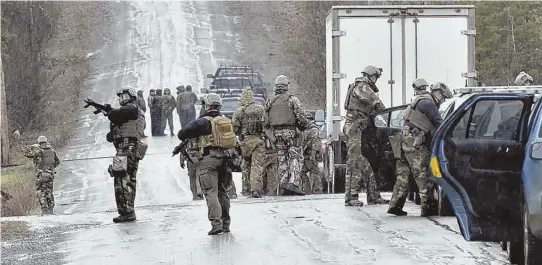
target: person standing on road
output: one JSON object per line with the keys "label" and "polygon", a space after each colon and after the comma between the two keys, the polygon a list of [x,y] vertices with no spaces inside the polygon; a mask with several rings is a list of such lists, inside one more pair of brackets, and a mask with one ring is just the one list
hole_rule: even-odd
{"label": "person standing on road", "polygon": [[172,136],[174,136],[173,113],[173,111],[176,107],[176,101],[175,97],[171,95],[171,92],[169,88],[165,88],[164,90],[164,94],[162,97],[162,109],[161,124],[162,126],[160,130],[162,132],[166,129],[166,125],[169,124],[170,134]]}
{"label": "person standing on road", "polygon": [[163,106],[163,100],[162,89],[156,89],[156,94],[153,98],[153,106],[156,112],[155,111],[156,119],[156,125],[155,132],[156,136],[165,136],[164,132],[165,126],[163,128],[162,124]]}
{"label": "person standing on road", "polygon": [[192,88],[189,84],[186,88],[186,91],[181,93],[177,98],[177,103],[180,122],[182,127],[186,126],[188,123],[196,118],[196,114],[195,105],[197,102],[197,96],[192,90]]}
{"label": "person standing on road", "polygon": [[[203,200],[203,194],[200,183],[199,178],[196,173],[199,164],[199,160],[198,156],[199,150],[196,139],[191,137],[187,146],[187,152],[191,159],[192,163],[188,162],[186,166],[187,166],[188,175],[190,180],[190,188],[193,196],[193,200]],[[181,166],[184,170],[185,159],[184,156],[180,155],[180,162]]]}
{"label": "person standing on road", "polygon": [[318,194],[322,193],[323,186],[322,185],[320,174],[318,166],[318,162],[322,162],[323,159],[321,151],[321,144],[320,140],[318,136],[319,131],[317,126],[313,121],[310,129],[306,129],[303,133],[303,156],[304,158],[302,170],[302,183],[303,191],[308,194]]}
{"label": "person standing on road", "polygon": [[235,133],[240,136],[240,146],[243,159],[242,168],[242,194],[246,196],[250,195],[255,198],[261,198],[263,194],[263,164],[265,160],[265,144],[262,138],[263,130],[265,123],[265,107],[255,103],[252,89],[245,89],[242,94],[241,99],[241,107],[236,110],[232,117],[232,122]]}
{"label": "person standing on road", "polygon": [[176,104],[176,111],[178,115],[179,120],[182,128],[182,120],[181,122],[182,113],[181,115],[182,110],[180,104],[179,106],[180,96],[184,91],[185,93],[185,89],[184,85],[181,85],[176,88],[177,89]]}
{"label": "person standing on road", "polygon": [[368,160],[363,154],[362,150],[366,149],[361,144],[371,142],[366,138],[367,129],[372,127],[370,116],[376,111],[384,109],[384,106],[376,93],[379,91],[375,84],[382,73],[382,69],[368,64],[361,73],[362,77],[356,78],[356,82],[350,85],[347,93],[344,107],[346,110],[346,119],[343,130],[347,143],[347,160],[345,182],[345,206],[364,206],[363,202],[359,200],[359,193],[361,189],[361,181],[363,180],[366,186],[367,192],[367,200],[369,205],[376,204],[387,204],[389,201],[382,198],[380,194],[377,190],[377,184],[373,170]]}
{"label": "person standing on road", "polygon": [[145,116],[142,110],[139,109],[135,103],[137,98],[136,91],[132,88],[123,88],[116,91],[121,108],[113,108],[108,104],[106,105],[105,114],[111,122],[111,130],[107,135],[108,142],[112,142],[116,150],[116,156],[114,157],[112,165],[109,166],[108,172],[114,179],[114,186],[116,203],[119,216],[112,219],[115,223],[135,221],[136,219],[134,204],[136,193],[136,177],[138,168],[139,160],[142,159],[140,142],[145,126]]}
{"label": "person standing on road", "polygon": [[278,174],[280,177],[280,188],[283,195],[288,192],[298,195],[305,195],[301,188],[301,174],[303,158],[300,135],[299,130],[304,130],[310,126],[310,122],[307,118],[305,111],[301,108],[301,104],[298,98],[292,95],[288,91],[289,81],[287,77],[283,75],[279,75],[275,80],[275,94],[272,99],[268,99],[266,109],[267,114],[266,121],[266,127],[272,130],[274,141],[278,151]]}
{"label": "person standing on road", "polygon": [[33,159],[36,175],[36,193],[41,207],[42,215],[54,214],[53,210],[55,205],[55,202],[53,192],[53,184],[55,171],[53,170],[60,164],[60,160],[56,152],[48,142],[46,136],[39,136],[37,139],[38,144],[27,146],[21,146],[21,149],[24,153],[25,157]]}
{"label": "person standing on road", "polygon": [[[448,87],[443,83],[438,82],[431,87],[431,93],[418,95],[404,113],[405,127],[403,131],[399,136],[394,136],[395,140],[390,139],[395,157],[398,158],[396,168],[397,179],[387,213],[402,216],[408,213],[402,210],[406,200],[408,189],[408,178],[411,172],[414,177],[419,190],[421,206],[421,216],[424,217],[437,214],[436,201],[431,190],[432,186],[427,175],[431,142],[431,136],[443,121],[439,111],[439,107],[447,98],[451,98],[452,94]],[[397,137],[400,139],[400,145],[396,145]]]}
{"label": "person standing on road", "polygon": [[230,200],[226,190],[232,183],[231,174],[228,174],[228,164],[231,157],[231,149],[235,147],[236,139],[230,119],[220,114],[220,110],[222,103],[220,96],[214,93],[210,93],[207,97],[207,112],[201,117],[189,123],[177,133],[180,141],[185,141],[191,138],[197,138],[198,143],[198,147],[201,152],[201,158],[198,166],[197,173],[200,179],[200,184],[205,197],[208,209],[208,218],[213,228],[207,233],[210,235],[216,235],[221,233],[230,231],[231,218],[229,214]]}
{"label": "person standing on road", "polygon": [[[143,92],[145,92],[142,90],[138,90],[137,93],[136,105],[145,113],[146,113],[147,107],[145,103]],[[147,137],[143,132],[143,138],[147,138]]]}

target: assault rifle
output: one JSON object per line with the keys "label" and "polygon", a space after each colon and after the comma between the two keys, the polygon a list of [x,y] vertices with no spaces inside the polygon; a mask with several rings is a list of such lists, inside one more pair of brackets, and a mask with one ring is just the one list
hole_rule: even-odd
{"label": "assault rifle", "polygon": [[265,145],[267,149],[272,149],[270,150],[276,151],[277,148],[275,144],[276,140],[276,139],[273,133],[272,129],[268,128],[264,128],[263,133],[264,131],[265,139]]}
{"label": "assault rifle", "polygon": [[186,149],[187,143],[188,145],[188,140],[184,141],[182,141],[179,145],[175,147],[172,153],[172,157],[180,153],[182,154],[182,156],[192,164],[194,164],[193,160],[191,158]]}
{"label": "assault rifle", "polygon": [[92,99],[89,98],[83,101],[87,104],[83,107],[86,108],[87,108],[91,106],[95,108],[96,110],[92,112],[95,114],[95,115],[100,113],[100,112],[104,114],[104,116],[107,116],[107,113],[112,110],[111,105],[107,104],[103,105],[99,104],[92,100]]}

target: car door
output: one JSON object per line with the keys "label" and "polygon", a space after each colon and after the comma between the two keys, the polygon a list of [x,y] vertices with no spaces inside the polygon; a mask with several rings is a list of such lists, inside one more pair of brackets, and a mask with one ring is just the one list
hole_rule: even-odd
{"label": "car door", "polygon": [[369,140],[363,153],[367,158],[371,164],[378,182],[379,190],[384,191],[392,191],[396,180],[395,169],[395,159],[390,145],[389,137],[395,133],[398,133],[402,130],[404,121],[403,118],[403,114],[408,106],[408,104],[381,110],[373,116],[375,127],[374,131],[368,132],[374,135]]}
{"label": "car door", "polygon": [[533,110],[529,124],[529,138],[526,147],[526,153],[523,166],[522,177],[525,200],[526,206],[528,207],[529,223],[530,229],[533,234],[540,239],[542,239],[542,176],[542,101],[539,99]]}
{"label": "car door", "polygon": [[527,124],[533,102],[534,95],[503,93],[485,93],[473,95],[457,108],[455,112],[437,129],[432,143],[430,167],[434,179],[442,188],[452,205],[464,238],[468,241],[507,241],[518,236],[513,230],[513,223],[521,214],[519,204],[521,200],[521,171],[524,159]]}

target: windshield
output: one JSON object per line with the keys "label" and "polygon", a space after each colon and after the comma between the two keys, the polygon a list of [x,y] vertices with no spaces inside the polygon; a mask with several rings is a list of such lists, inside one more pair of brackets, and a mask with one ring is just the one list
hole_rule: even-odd
{"label": "windshield", "polygon": [[[237,110],[240,106],[240,100],[239,98],[235,98],[233,99],[229,99],[225,100],[223,99],[221,110],[222,111],[233,111]],[[255,103],[261,105],[265,105],[265,100],[260,98],[255,98]]]}
{"label": "windshield", "polygon": [[212,83],[217,87],[215,88],[222,89],[224,88],[229,89],[240,89],[251,88],[251,84],[250,79],[246,78],[247,79],[238,78],[240,79],[214,79],[216,80]]}

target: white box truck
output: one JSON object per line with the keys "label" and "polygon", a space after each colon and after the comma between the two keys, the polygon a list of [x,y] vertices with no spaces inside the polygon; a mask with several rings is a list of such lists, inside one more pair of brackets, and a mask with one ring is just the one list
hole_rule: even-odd
{"label": "white box truck", "polygon": [[410,103],[414,95],[412,83],[416,78],[424,78],[431,83],[440,81],[448,84],[450,88],[470,86],[476,86],[475,55],[475,8],[471,5],[381,5],[377,6],[333,6],[326,17],[326,132],[327,138],[324,159],[324,175],[333,183],[331,192],[344,192],[344,181],[346,154],[345,145],[342,135],[342,129],[346,112],[344,105],[348,87],[361,72],[366,65],[373,65],[383,68],[383,73],[376,85],[379,89],[378,95],[387,108]]}

